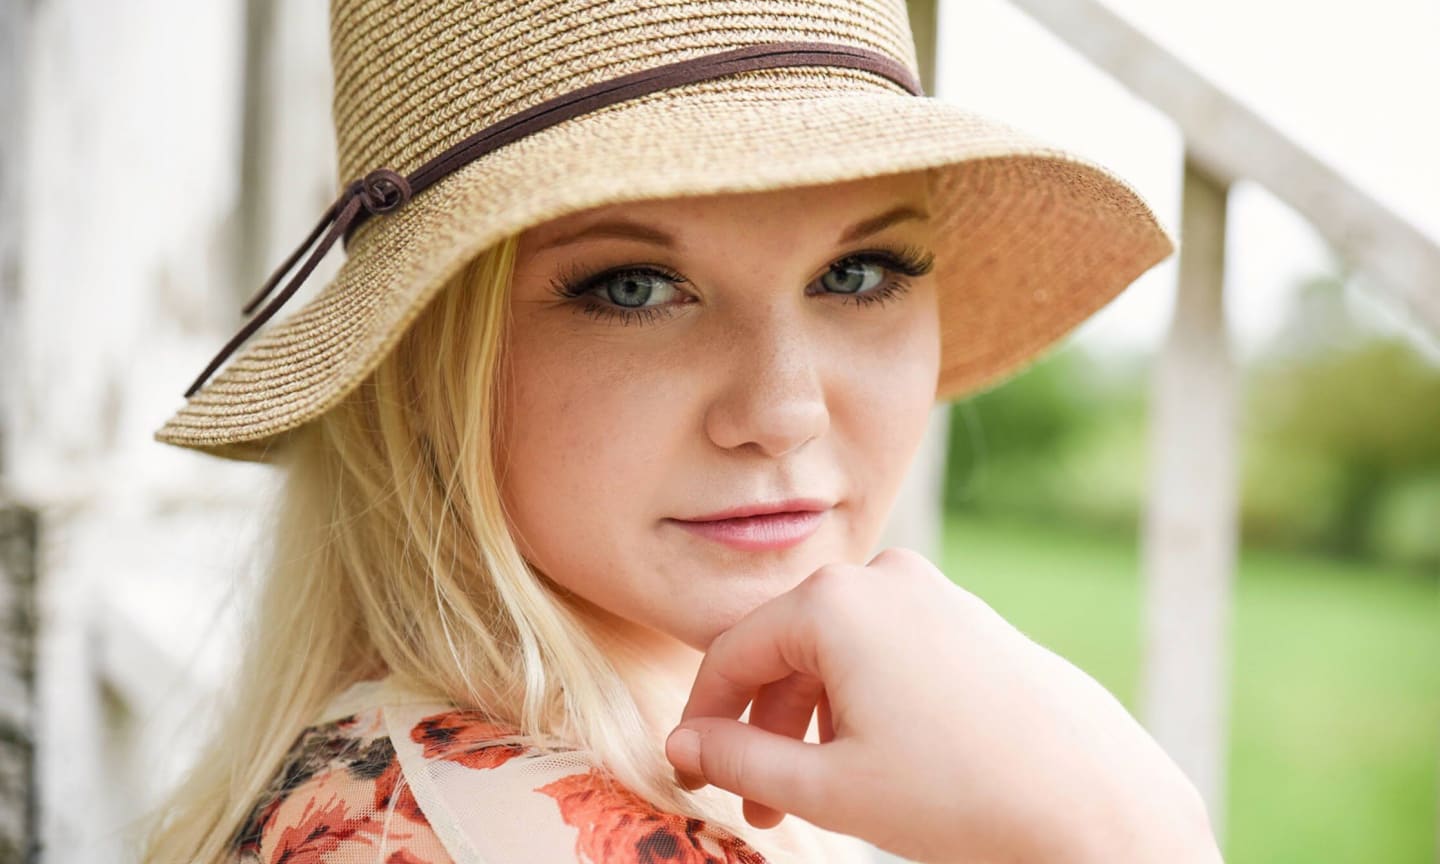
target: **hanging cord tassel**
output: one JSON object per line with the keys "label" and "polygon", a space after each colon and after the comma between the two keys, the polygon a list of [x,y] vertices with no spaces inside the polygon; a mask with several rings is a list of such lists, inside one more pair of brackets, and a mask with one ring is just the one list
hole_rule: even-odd
{"label": "hanging cord tassel", "polygon": [[307,238],[267,280],[261,288],[241,309],[248,315],[266,298],[283,277],[311,247],[329,225],[329,230],[290,282],[221,349],[184,394],[187,398],[194,394],[224,361],[261,326],[272,317],[298,289],[335,243],[351,226],[362,209],[373,215],[390,212],[406,204],[411,198],[411,184],[403,175],[388,169],[377,169],[359,180],[352,181],[338,199],[330,206]]}

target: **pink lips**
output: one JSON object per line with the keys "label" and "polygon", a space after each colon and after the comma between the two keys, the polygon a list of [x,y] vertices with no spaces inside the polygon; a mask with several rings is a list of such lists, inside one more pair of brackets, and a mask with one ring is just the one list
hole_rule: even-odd
{"label": "pink lips", "polygon": [[761,551],[787,548],[803,541],[815,532],[831,505],[819,501],[804,499],[738,508],[690,520],[673,519],[669,520],[691,532],[738,549],[748,551]]}

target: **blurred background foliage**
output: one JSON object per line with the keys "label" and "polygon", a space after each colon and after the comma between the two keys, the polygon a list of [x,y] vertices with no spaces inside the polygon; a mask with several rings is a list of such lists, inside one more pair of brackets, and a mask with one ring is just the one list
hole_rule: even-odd
{"label": "blurred background foliage", "polygon": [[[1400,337],[1367,331],[1344,307],[1344,275],[1324,275],[1303,284],[1287,321],[1271,345],[1243,367],[1241,518],[1244,545],[1375,562],[1423,577],[1440,578],[1440,371]],[[1099,357],[1068,348],[1057,352],[1006,384],[953,407],[945,506],[953,513],[1061,520],[1103,531],[1134,535],[1145,495],[1150,364],[1142,357]]]}
{"label": "blurred background foliage", "polygon": [[[1404,339],[1363,325],[1346,302],[1346,274],[1319,275],[1300,285],[1283,326],[1240,365],[1241,533],[1229,616],[1230,684],[1223,851],[1232,864],[1312,864],[1316,862],[1435,862],[1440,808],[1440,654],[1440,368]],[[1147,417],[1153,362],[1148,356],[1090,354],[1071,344],[998,388],[953,405],[946,484],[945,573],[987,602],[1025,634],[1077,664],[1138,713],[1143,645],[1144,590],[1137,543],[1149,456]]]}

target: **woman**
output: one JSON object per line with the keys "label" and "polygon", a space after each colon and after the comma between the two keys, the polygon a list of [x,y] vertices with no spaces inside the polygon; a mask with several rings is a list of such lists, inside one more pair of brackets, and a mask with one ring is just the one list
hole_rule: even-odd
{"label": "woman", "polygon": [[[988,385],[1034,357],[1173,248],[1141,199],[1106,171],[919,93],[902,2],[584,2],[416,3],[402,17],[379,5],[339,0],[332,9],[339,159],[345,192],[251,307],[323,236],[297,274],[210,364],[157,438],[219,456],[283,463],[289,480],[258,620],[221,730],[165,810],[146,861],[856,861],[855,836],[919,860],[1216,860],[1202,805],[1180,772],[1102,687],[1024,637],[914,552],[871,552],[934,402]],[[220,369],[343,235],[350,255],[334,283]]]}

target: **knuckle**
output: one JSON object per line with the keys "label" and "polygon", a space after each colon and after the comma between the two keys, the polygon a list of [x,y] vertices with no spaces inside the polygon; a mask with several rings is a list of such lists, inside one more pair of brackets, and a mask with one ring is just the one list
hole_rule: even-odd
{"label": "knuckle", "polygon": [[814,675],[797,672],[784,680],[768,686],[762,691],[763,698],[769,702],[769,707],[774,713],[786,718],[799,716],[804,712],[813,712],[814,707],[823,689],[823,681]]}
{"label": "knuckle", "polygon": [[706,647],[706,652],[707,656],[713,655],[718,656],[724,655],[734,638],[732,630],[727,629],[714,636]]}
{"label": "knuckle", "polygon": [[831,562],[820,566],[802,583],[801,588],[809,593],[828,589],[833,587],[833,583],[844,578],[848,565],[838,562]]}
{"label": "knuckle", "polygon": [[863,584],[862,580],[856,578],[854,568],[841,564],[828,564],[818,569],[806,582],[806,601],[810,607],[823,613],[844,611],[850,608]]}
{"label": "knuckle", "polygon": [[925,592],[932,592],[936,590],[949,590],[957,587],[947,575],[931,560],[917,551],[903,547],[890,547],[877,554],[871,564],[887,571],[887,578],[893,584],[897,582],[916,591]]}
{"label": "knuckle", "polygon": [[824,681],[815,675],[797,673],[794,677],[794,683],[792,691],[792,701],[801,708],[813,708],[824,690]]}
{"label": "knuckle", "polygon": [[893,569],[910,574],[931,574],[937,570],[934,564],[922,554],[910,548],[896,546],[886,548],[873,557],[870,564]]}
{"label": "knuckle", "polygon": [[871,558],[870,564],[876,564],[897,563],[917,554],[905,547],[895,546],[891,546],[883,549]]}

